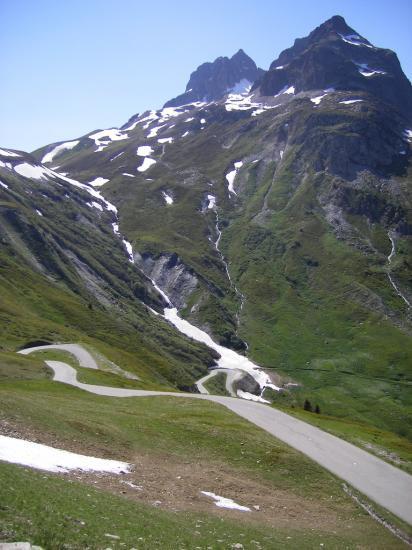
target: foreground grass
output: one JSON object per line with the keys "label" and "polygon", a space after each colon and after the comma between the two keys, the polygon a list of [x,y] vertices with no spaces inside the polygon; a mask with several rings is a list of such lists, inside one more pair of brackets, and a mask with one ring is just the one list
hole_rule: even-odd
{"label": "foreground grass", "polygon": [[[28,540],[47,549],[80,548],[116,548],[127,547],[142,548],[185,549],[200,548],[229,549],[239,542],[246,548],[280,549],[287,548],[318,548],[322,546],[329,548],[357,548],[360,541],[349,532],[343,539],[339,535],[314,532],[309,529],[303,532],[290,529],[268,529],[264,527],[238,523],[233,520],[217,518],[211,515],[187,513],[173,513],[131,502],[106,492],[53,476],[27,470],[10,464],[0,464],[0,515],[1,521],[0,536],[3,541]],[[402,548],[403,544],[391,539],[383,532],[369,541],[371,548],[385,548],[385,544],[391,543],[391,548]]]}
{"label": "foreground grass", "polygon": [[[201,528],[196,528],[194,514],[162,512],[66,481],[3,465],[1,469],[8,483],[1,483],[2,490],[3,538],[10,540],[25,537],[48,548],[60,548],[68,540],[73,548],[83,547],[86,534],[89,548],[101,548],[105,532],[121,537],[120,541],[142,548],[149,548],[159,545],[163,548],[191,548],[196,547],[230,548],[233,543],[240,542],[248,549],[251,539],[260,541],[262,548],[316,548],[321,542],[330,548],[349,547],[394,548],[403,545],[360,510],[344,492],[340,481],[304,456],[221,407],[209,402],[166,397],[127,399],[103,398],[45,379],[6,381],[0,385],[0,417],[24,434],[35,435],[37,440],[47,443],[50,435],[54,446],[98,456],[131,461],[138,455],[168,456],[193,464],[203,461],[230,466],[240,479],[257,480],[274,491],[274,498],[280,498],[279,491],[305,501],[305,506],[312,507],[322,502],[336,519],[333,531],[318,525],[311,530],[300,527],[298,518],[287,533],[281,529],[274,531],[262,526],[241,528],[244,538],[237,540],[238,524],[202,517]],[[195,494],[204,487],[192,487]]]}

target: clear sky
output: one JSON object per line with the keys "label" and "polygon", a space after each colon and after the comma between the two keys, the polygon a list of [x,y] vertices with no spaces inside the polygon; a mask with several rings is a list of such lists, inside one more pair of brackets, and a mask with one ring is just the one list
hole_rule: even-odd
{"label": "clear sky", "polygon": [[263,68],[267,68],[283,49],[290,46],[295,38],[304,36],[325,20],[336,14],[344,16],[348,24],[376,45],[396,50],[406,76],[412,78],[412,0],[244,0],[191,0],[0,0],[2,71],[0,90],[0,146],[30,151],[48,143],[75,138],[95,129],[121,125],[132,115],[147,109],[160,107],[166,100],[183,92],[190,73],[201,63],[223,55],[231,56],[241,47]]}

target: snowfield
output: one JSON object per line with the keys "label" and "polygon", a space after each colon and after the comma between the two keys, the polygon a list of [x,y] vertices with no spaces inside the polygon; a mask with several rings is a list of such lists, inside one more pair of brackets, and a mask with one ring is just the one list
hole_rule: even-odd
{"label": "snowfield", "polygon": [[114,460],[104,459],[79,454],[24,440],[0,435],[0,460],[12,463],[57,473],[61,472],[66,473],[72,470],[93,471],[106,472],[116,474],[129,473],[131,466],[127,463]]}
{"label": "snowfield", "polygon": [[138,171],[140,172],[144,172],[148,170],[152,165],[156,163],[156,160],[146,157],[145,157],[143,162],[142,165],[137,168]]}

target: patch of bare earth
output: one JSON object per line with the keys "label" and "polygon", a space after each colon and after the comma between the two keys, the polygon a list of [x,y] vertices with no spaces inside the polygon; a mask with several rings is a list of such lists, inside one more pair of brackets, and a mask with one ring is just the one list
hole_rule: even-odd
{"label": "patch of bare earth", "polygon": [[[80,481],[111,492],[129,499],[176,512],[185,511],[212,513],[219,516],[251,522],[263,523],[273,527],[318,529],[331,532],[344,528],[347,520],[342,518],[352,508],[339,509],[339,518],[335,509],[331,509],[331,500],[325,499],[303,497],[293,492],[272,487],[249,471],[243,471],[217,461],[185,460],[170,454],[144,453],[137,454],[125,449],[123,456],[119,456],[119,452],[108,453],[106,448],[73,440],[62,441],[56,436],[35,430],[3,420],[0,424],[0,434],[21,438],[74,452],[106,458],[112,458],[126,461],[132,464],[132,473],[120,475],[75,471],[65,474],[58,474],[68,479]],[[249,507],[251,511],[247,512],[218,508],[210,497],[203,495],[201,491],[212,492],[220,496],[234,500],[238,504]],[[340,506],[345,506],[341,501]]]}

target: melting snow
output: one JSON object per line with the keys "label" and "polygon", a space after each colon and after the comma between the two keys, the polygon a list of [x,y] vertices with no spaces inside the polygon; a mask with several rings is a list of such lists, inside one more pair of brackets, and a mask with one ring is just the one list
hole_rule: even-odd
{"label": "melting snow", "polygon": [[14,166],[14,169],[18,174],[28,178],[39,179],[47,179],[47,177],[51,175],[53,176],[53,172],[46,168],[38,165],[32,165],[28,163],[23,163]]}
{"label": "melting snow", "polygon": [[135,176],[135,175],[128,173],[122,173],[123,176],[131,177],[134,178]]}
{"label": "melting snow", "polygon": [[98,177],[93,180],[89,182],[89,186],[90,185],[94,187],[98,187],[103,186],[105,183],[109,182],[109,179],[106,179],[102,177]]}
{"label": "melting snow", "polygon": [[96,202],[97,201],[94,201],[86,203],[89,207],[96,208],[101,211],[103,211],[103,208],[101,204]]}
{"label": "melting snow", "polygon": [[212,195],[207,195],[208,204],[207,207],[209,209],[214,209],[216,205],[216,197]]}
{"label": "melting snow", "polygon": [[200,118],[200,123],[202,124],[206,124],[206,119],[202,118],[201,120]]}
{"label": "melting snow", "polygon": [[174,139],[173,137],[170,137],[166,138],[161,138],[156,141],[159,141],[157,142],[161,144],[168,143],[172,143]]}
{"label": "melting snow", "polygon": [[215,500],[215,504],[217,507],[224,508],[232,509],[240,511],[251,511],[250,507],[240,505],[231,499],[220,496],[212,492],[201,491],[202,494],[211,498]]}
{"label": "melting snow", "polygon": [[165,201],[167,205],[169,205],[173,204],[174,200],[173,200],[172,196],[163,191],[162,194]]}
{"label": "melting snow", "polygon": [[43,217],[43,214],[41,212],[41,210],[40,212],[37,208],[36,211],[36,212],[39,216]]}
{"label": "melting snow", "polygon": [[191,132],[187,131],[183,133],[181,137],[183,138],[187,136],[187,135]]}
{"label": "melting snow", "polygon": [[0,186],[4,187],[3,188],[7,189],[9,188],[7,184],[6,184],[1,181],[0,182]]}
{"label": "melting snow", "polygon": [[0,161],[0,167],[7,168],[8,170],[12,170],[13,168],[11,163]]}
{"label": "melting snow", "polygon": [[226,175],[226,179],[228,182],[228,189],[230,193],[236,194],[236,193],[233,186],[236,175],[238,171],[244,163],[240,161],[234,163],[234,170],[233,170]]}
{"label": "melting snow", "polygon": [[59,145],[54,148],[50,151],[44,155],[41,161],[43,163],[47,163],[52,162],[53,158],[61,152],[65,150],[70,150],[77,146],[79,144],[79,140],[75,140],[75,141],[66,142]]}
{"label": "melting snow", "polygon": [[[100,131],[94,134],[87,136],[92,140],[93,140],[98,148],[95,152],[101,151],[106,147],[113,141],[116,141],[128,139],[128,134],[123,134],[121,130],[113,128],[114,129],[109,129]],[[101,138],[107,138],[104,140]]]}
{"label": "melting snow", "polygon": [[163,125],[162,125],[152,128],[150,132],[147,137],[149,139],[157,136],[158,131],[162,128],[166,126],[164,123]]}
{"label": "melting snow", "polygon": [[284,65],[280,65],[280,66],[275,67],[275,70],[279,70],[284,68]]}
{"label": "melting snow", "polygon": [[284,154],[284,150],[280,150],[280,154],[279,152],[280,156],[281,161],[282,159]]}
{"label": "melting snow", "polygon": [[0,155],[4,156],[13,157],[19,157],[22,155],[17,154],[17,153],[2,149],[0,149]]}
{"label": "melting snow", "polygon": [[122,241],[125,247],[129,257],[129,261],[132,263],[134,263],[133,249],[131,243],[128,241],[124,239],[122,239]]}
{"label": "melting snow", "polygon": [[271,402],[264,399],[260,396],[249,393],[242,390],[237,390],[237,394],[240,398],[252,401],[264,403],[269,403]]}
{"label": "melting snow", "polygon": [[149,169],[152,165],[156,163],[156,160],[146,157],[145,157],[141,166],[140,166],[136,169],[140,172],[144,172]]}
{"label": "melting snow", "polygon": [[137,155],[140,156],[144,157],[148,156],[154,152],[154,151],[151,146],[139,146],[137,150]]}
{"label": "melting snow", "polygon": [[273,389],[279,390],[281,389],[273,385],[268,375],[255,364],[246,357],[241,355],[230,349],[224,347],[214,342],[210,336],[205,332],[191,324],[187,321],[179,317],[176,308],[166,308],[164,311],[165,318],[169,321],[181,332],[197,341],[202,342],[216,351],[220,354],[220,358],[217,363],[218,368],[227,369],[235,369],[244,371],[248,373],[255,379],[262,389],[266,386],[270,385]]}
{"label": "melting snow", "polygon": [[184,121],[184,122],[188,123],[186,122],[190,122],[196,119],[194,117],[190,117],[188,118]]}
{"label": "melting snow", "polygon": [[52,472],[66,472],[77,469],[85,471],[102,471],[117,474],[126,473],[130,471],[130,466],[128,463],[112,460],[97,458],[79,454],[24,440],[0,435],[0,460]]}
{"label": "melting snow", "polygon": [[312,98],[311,99],[311,103],[312,101],[315,105],[319,105],[321,101],[327,94],[326,92],[325,94]]}
{"label": "melting snow", "polygon": [[361,99],[354,99],[350,100],[344,100],[338,103],[348,105],[364,101]]}

